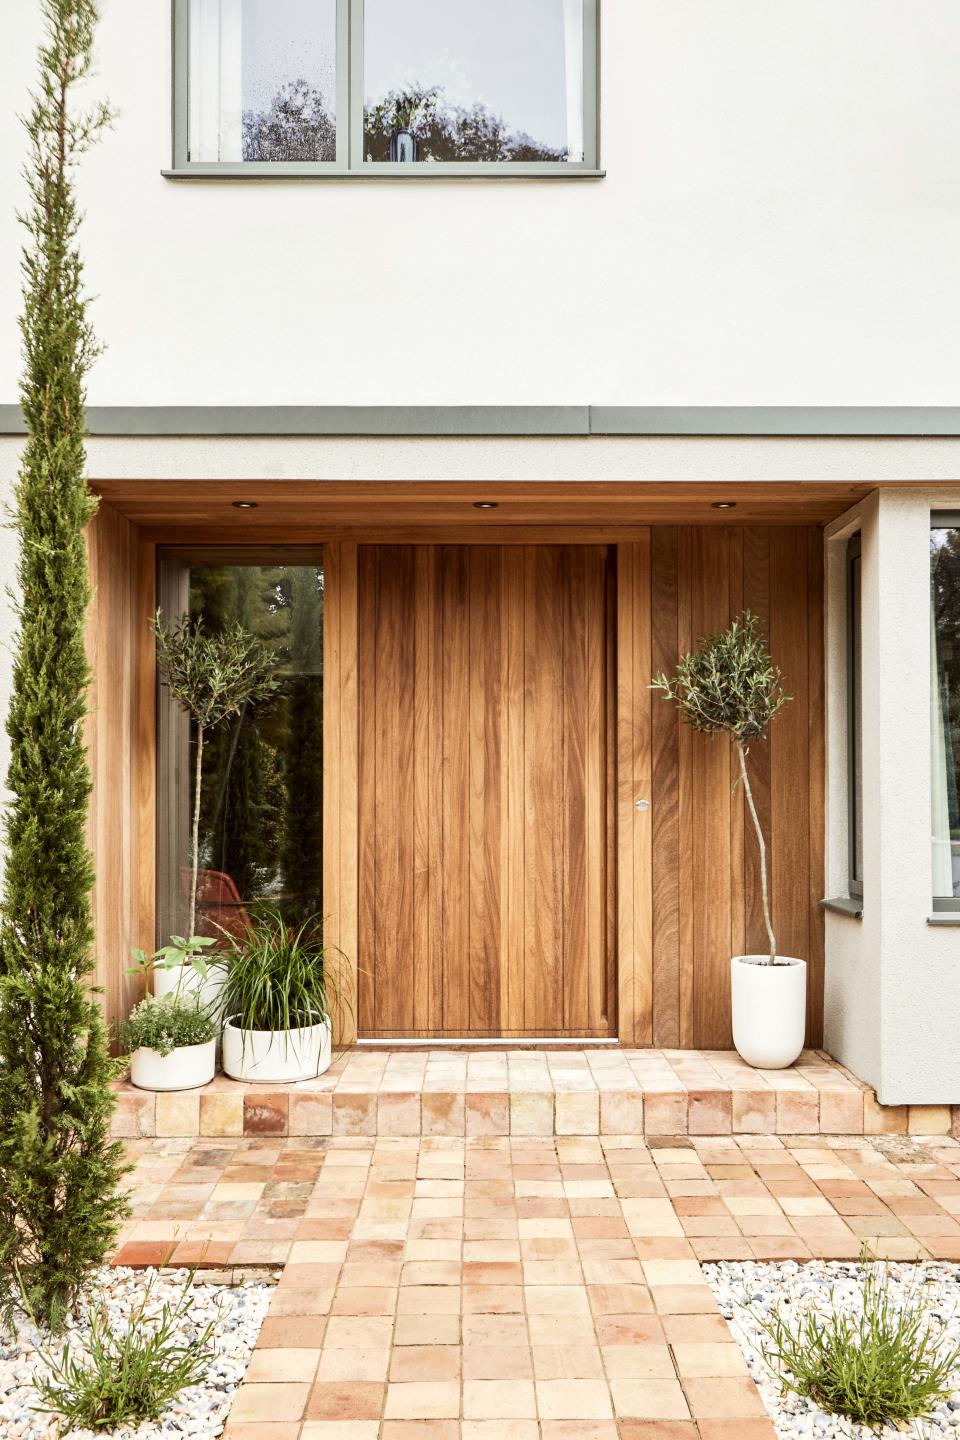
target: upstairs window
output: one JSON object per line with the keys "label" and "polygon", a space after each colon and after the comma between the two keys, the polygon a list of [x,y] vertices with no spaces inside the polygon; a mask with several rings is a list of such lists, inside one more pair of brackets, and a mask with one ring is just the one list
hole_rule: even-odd
{"label": "upstairs window", "polygon": [[597,173],[597,0],[305,0],[175,0],[174,175],[276,176],[284,174],[350,176],[564,175]]}

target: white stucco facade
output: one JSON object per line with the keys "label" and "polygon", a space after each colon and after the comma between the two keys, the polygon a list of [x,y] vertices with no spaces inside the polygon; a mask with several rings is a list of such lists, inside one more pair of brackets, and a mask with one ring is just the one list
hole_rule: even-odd
{"label": "white stucco facade", "polygon": [[[83,240],[95,327],[108,346],[89,380],[93,406],[665,405],[952,406],[960,370],[960,9],[954,0],[674,0],[603,0],[600,115],[602,180],[185,182],[171,179],[171,0],[104,0],[92,96],[109,95],[119,118],[82,167]],[[426,480],[734,482],[839,481],[884,485],[826,530],[827,850],[824,896],[847,892],[846,539],[862,533],[864,916],[826,914],[825,1045],[890,1104],[960,1103],[960,928],[931,926],[929,513],[960,506],[960,438],[533,437],[489,438],[148,437],[91,438],[88,465],[92,479]],[[40,31],[36,4],[8,4],[0,60],[0,228],[0,406],[17,397],[22,136],[15,112],[24,110]],[[0,435],[0,500],[9,499],[21,441]],[[0,656],[7,656],[14,618],[5,600],[0,607]],[[13,539],[0,529],[0,573],[13,578]],[[9,664],[0,659],[0,705],[7,703]]]}

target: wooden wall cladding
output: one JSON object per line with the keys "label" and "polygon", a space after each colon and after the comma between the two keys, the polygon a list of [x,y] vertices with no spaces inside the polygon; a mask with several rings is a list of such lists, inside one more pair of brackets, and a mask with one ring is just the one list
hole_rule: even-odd
{"label": "wooden wall cladding", "polygon": [[133,947],[153,950],[155,929],[155,804],[156,780],[155,665],[149,622],[155,610],[155,555],[153,545],[141,540],[135,525],[109,506],[102,503],[86,534],[93,596],[86,627],[92,678],[86,733],[94,786],[88,828],[97,879],[93,895],[95,931],[95,983],[103,989],[106,1017],[111,1026],[125,1019],[142,990],[138,976],[127,974]]}
{"label": "wooden wall cladding", "polygon": [[[749,762],[757,805],[769,843],[771,892],[779,951],[808,960],[808,1044],[822,1044],[823,970],[823,923],[819,905],[823,876],[823,743],[822,535],[818,528],[702,527],[654,527],[651,532],[650,611],[653,669],[669,668],[700,639],[721,629],[744,607],[762,619],[772,652],[792,701],[774,721],[769,740],[752,745]],[[652,759],[652,971],[649,1038],[656,1047],[731,1047],[729,959],[734,954],[766,949],[761,907],[757,847],[741,791],[733,791],[733,756],[728,742],[710,739],[680,724],[674,708],[654,694],[649,700]]]}
{"label": "wooden wall cladding", "polygon": [[611,958],[608,949],[612,823],[606,802],[611,783],[607,737],[609,702],[608,551],[602,546],[376,546],[359,546],[360,841],[359,1008],[361,1033],[394,1035],[608,1035],[613,1018]]}

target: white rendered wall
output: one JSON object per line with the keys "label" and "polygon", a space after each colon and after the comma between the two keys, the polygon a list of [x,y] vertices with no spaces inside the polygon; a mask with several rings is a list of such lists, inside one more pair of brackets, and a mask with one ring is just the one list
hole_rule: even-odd
{"label": "white rendered wall", "polygon": [[930,926],[926,921],[932,909],[930,749],[930,626],[929,535],[931,510],[960,506],[960,485],[952,492],[884,490],[828,530],[827,550],[828,592],[828,887],[835,896],[846,891],[846,766],[845,627],[843,567],[847,533],[859,527],[862,533],[864,920],[826,914],[825,1044],[829,1051],[872,1085],[883,1104],[960,1103],[960,928]]}
{"label": "white rendered wall", "polygon": [[[121,112],[115,130],[83,164],[84,244],[97,328],[109,346],[90,382],[95,404],[453,403],[768,404],[953,404],[960,365],[960,84],[960,5],[941,0],[603,0],[602,181],[490,183],[175,183],[160,177],[170,158],[170,0],[105,0],[92,95],[107,94]],[[16,121],[34,66],[38,3],[7,0],[0,63],[0,404],[16,399],[19,244],[13,201],[21,199],[22,134]]]}

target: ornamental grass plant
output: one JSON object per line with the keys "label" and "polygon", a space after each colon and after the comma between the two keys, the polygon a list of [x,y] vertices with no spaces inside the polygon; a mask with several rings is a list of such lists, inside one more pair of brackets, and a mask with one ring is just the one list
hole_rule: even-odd
{"label": "ornamental grass plant", "polygon": [[289,925],[278,908],[265,904],[254,908],[251,928],[240,937],[228,936],[229,952],[226,978],[221,999],[223,1019],[245,1031],[285,1032],[328,1021],[339,999],[335,978],[327,968],[322,916],[311,916],[296,925]]}
{"label": "ornamental grass plant", "polygon": [[807,1399],[826,1411],[879,1431],[886,1423],[901,1427],[926,1417],[950,1397],[960,1364],[960,1346],[953,1346],[933,1323],[918,1284],[914,1284],[904,1296],[895,1294],[887,1265],[867,1262],[865,1254],[861,1258],[862,1293],[859,1306],[852,1310],[838,1306],[831,1290],[827,1305],[806,1311],[799,1320],[779,1310],[772,1320],[758,1320],[769,1344],[765,1354],[766,1362],[785,1390]]}
{"label": "ornamental grass plant", "polygon": [[129,1320],[114,1327],[98,1306],[90,1305],[89,1332],[82,1349],[68,1341],[57,1354],[41,1350],[44,1367],[33,1379],[42,1403],[41,1411],[64,1418],[68,1431],[78,1428],[112,1433],[118,1426],[136,1426],[145,1421],[156,1421],[185,1388],[203,1382],[208,1371],[215,1328],[213,1321],[192,1337],[183,1322],[190,1306],[194,1273],[191,1269],[177,1303],[164,1302],[159,1311],[151,1314],[152,1277]]}

